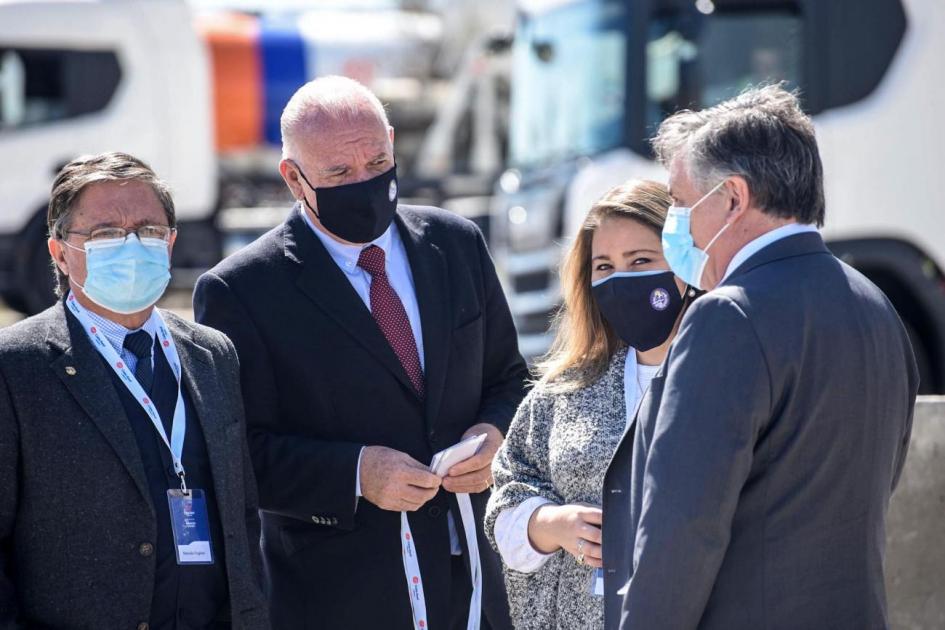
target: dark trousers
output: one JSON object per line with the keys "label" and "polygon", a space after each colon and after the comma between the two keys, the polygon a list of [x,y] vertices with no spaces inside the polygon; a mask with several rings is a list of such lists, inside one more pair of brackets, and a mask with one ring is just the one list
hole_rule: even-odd
{"label": "dark trousers", "polygon": [[[469,572],[463,556],[452,556],[452,566],[450,602],[450,617],[449,630],[467,630],[468,616],[472,586]],[[492,630],[483,613],[480,624],[480,630]]]}

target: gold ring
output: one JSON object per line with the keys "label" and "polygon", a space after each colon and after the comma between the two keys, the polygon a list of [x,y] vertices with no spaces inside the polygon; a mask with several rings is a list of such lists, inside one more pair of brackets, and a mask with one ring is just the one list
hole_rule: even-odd
{"label": "gold ring", "polygon": [[584,564],[585,553],[580,553],[580,554],[577,559],[580,564]]}

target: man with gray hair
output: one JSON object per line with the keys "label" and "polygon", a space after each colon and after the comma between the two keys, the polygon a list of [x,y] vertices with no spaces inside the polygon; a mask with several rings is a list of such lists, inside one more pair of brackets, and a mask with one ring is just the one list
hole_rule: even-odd
{"label": "man with gray hair", "polygon": [[635,423],[614,455],[605,483],[604,551],[607,626],[620,629],[879,628],[887,626],[883,571],[886,508],[906,457],[918,378],[910,341],[892,305],[869,280],[831,255],[817,230],[825,218],[822,168],[812,124],[795,95],[776,85],[753,89],[705,111],[681,111],[664,121],[653,143],[659,160],[668,168],[673,202],[663,233],[663,250],[674,272],[693,287],[709,291],[685,314],[675,341],[640,408]]}
{"label": "man with gray hair", "polygon": [[238,362],[232,343],[217,331],[188,322],[155,306],[170,281],[170,256],[176,236],[174,202],[168,189],[145,162],[123,152],[77,158],[64,166],[55,179],[48,210],[49,251],[59,279],[60,301],[46,311],[0,331],[0,628],[220,628],[265,629],[269,624],[262,588],[256,489],[244,433]]}
{"label": "man with gray hair", "polygon": [[[194,292],[197,319],[231,336],[240,355],[251,448],[260,485],[264,559],[275,628],[329,627],[451,630],[510,627],[499,561],[483,537],[482,522],[491,479],[491,462],[523,394],[527,371],[518,350],[514,325],[481,234],[472,222],[435,208],[399,205],[392,130],[379,100],[361,84],[343,77],[324,77],[299,88],[282,115],[283,153],[280,172],[297,203],[284,223],[201,277]],[[480,439],[441,470],[430,470],[432,456],[466,438]]]}

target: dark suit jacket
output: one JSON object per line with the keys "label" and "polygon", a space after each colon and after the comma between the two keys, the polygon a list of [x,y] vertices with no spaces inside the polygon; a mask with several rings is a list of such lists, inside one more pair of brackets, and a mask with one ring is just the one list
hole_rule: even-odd
{"label": "dark suit jacket", "polygon": [[[473,423],[490,422],[505,431],[523,395],[526,367],[517,350],[516,331],[480,231],[470,222],[439,209],[399,206],[395,220],[409,260],[420,310],[425,358],[426,398],[421,401],[368,309],[295,207],[286,222],[205,274],[197,284],[194,300],[197,319],[226,332],[240,353],[251,448],[260,489],[263,526],[263,551],[275,627],[408,628],[411,622],[399,537],[399,515],[354,498],[358,455],[363,445],[382,445],[402,451],[427,464],[435,452],[456,443]],[[430,626],[447,628],[450,581],[450,551],[446,512],[451,509],[460,526],[454,495],[443,491],[409,518],[418,551]],[[483,612],[494,628],[509,627],[507,605],[498,559],[480,532],[487,493],[471,496],[479,527],[484,586]]]}
{"label": "dark suit jacket", "polygon": [[[80,326],[60,301],[47,311],[0,331],[0,627],[133,628],[149,619],[155,569],[153,546],[157,527],[140,450],[106,366]],[[268,628],[266,606],[260,586],[259,529],[255,486],[246,448],[235,351],[224,335],[162,311],[177,345],[185,382],[205,438],[222,525],[232,619],[235,628]]]}
{"label": "dark suit jacket", "polygon": [[[638,414],[636,429],[616,451],[605,486],[605,563],[631,580],[622,603],[620,628],[796,629],[803,628],[867,629],[887,626],[883,570],[886,508],[905,460],[917,387],[917,371],[908,337],[892,305],[870,281],[832,256],[817,233],[805,233],[779,240],[750,257],[719,288],[696,301],[684,318],[679,333]],[[607,627],[617,628],[617,618],[610,603]]]}

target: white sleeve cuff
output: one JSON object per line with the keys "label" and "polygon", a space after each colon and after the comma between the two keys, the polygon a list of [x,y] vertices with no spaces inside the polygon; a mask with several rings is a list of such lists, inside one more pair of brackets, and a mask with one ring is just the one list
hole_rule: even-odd
{"label": "white sleeve cuff", "polygon": [[355,493],[357,499],[362,496],[360,480],[360,472],[361,460],[363,455],[364,447],[362,447],[359,453],[356,471],[356,478]]}
{"label": "white sleeve cuff", "polygon": [[531,544],[528,537],[528,524],[532,514],[540,506],[554,502],[542,497],[532,497],[513,509],[508,509],[501,511],[496,520],[494,528],[495,540],[501,556],[505,564],[511,569],[524,573],[532,573],[541,568],[553,554],[544,554],[534,549]]}

